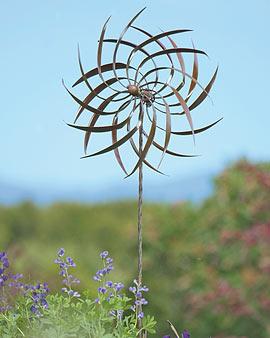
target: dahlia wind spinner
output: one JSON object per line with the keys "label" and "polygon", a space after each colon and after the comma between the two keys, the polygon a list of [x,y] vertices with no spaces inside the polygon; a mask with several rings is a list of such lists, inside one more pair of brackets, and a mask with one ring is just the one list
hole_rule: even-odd
{"label": "dahlia wind spinner", "polygon": [[[205,52],[194,47],[179,47],[173,37],[192,31],[188,29],[179,29],[164,31],[154,35],[133,24],[146,8],[144,8],[132,18],[117,39],[105,37],[110,18],[105,22],[99,38],[97,52],[97,67],[85,72],[81,60],[79,49],[78,56],[81,76],[72,86],[84,85],[88,93],[83,99],[77,97],[64,85],[69,94],[80,105],[74,123],[68,125],[84,132],[84,144],[85,158],[91,157],[113,151],[117,161],[127,178],[138,170],[138,275],[137,283],[140,288],[142,284],[142,214],[143,164],[156,172],[161,173],[159,169],[165,154],[181,157],[194,157],[174,151],[169,148],[172,136],[190,135],[194,139],[196,134],[203,132],[218,123],[221,119],[198,129],[194,129],[191,113],[197,107],[208,97],[217,75],[218,67],[210,78],[209,82],[204,86],[198,81],[199,75],[198,55],[206,56]],[[97,152],[87,154],[88,145],[91,135],[97,133],[110,133],[111,143]],[[129,144],[136,158],[134,165],[130,171],[126,168],[119,149],[125,144]],[[153,148],[160,151],[160,160],[156,166],[151,162],[148,155]],[[184,116],[190,129],[186,130],[173,129],[179,118],[180,122]],[[91,116],[87,125],[78,125],[77,123],[83,112]],[[140,42],[136,43],[124,38],[129,32],[137,36]],[[105,44],[114,45],[112,53],[104,53]],[[110,56],[110,63],[103,63],[103,58]],[[103,119],[110,120],[110,123],[101,123]],[[119,55],[121,50],[125,53],[125,57]],[[192,58],[186,63],[186,57]],[[187,70],[187,64],[192,69]],[[141,326],[140,319],[137,325]]]}
{"label": "dahlia wind spinner", "polygon": [[[90,92],[82,101],[66,88],[70,95],[80,106],[75,119],[75,124],[83,112],[91,113],[89,124],[85,126],[70,124],[68,125],[85,132],[84,143],[85,154],[92,133],[111,133],[112,143],[107,147],[89,155],[86,154],[83,158],[90,157],[113,151],[120,166],[127,176],[131,175],[143,164],[157,172],[165,154],[181,157],[189,157],[193,155],[186,155],[170,150],[169,146],[171,135],[189,135],[193,136],[206,130],[218,123],[221,119],[209,125],[194,130],[191,112],[205,100],[216,78],[218,68],[204,88],[198,81],[198,54],[207,55],[204,51],[192,48],[179,47],[171,36],[190,32],[190,29],[178,29],[153,35],[133,24],[145,8],[144,8],[128,23],[118,39],[106,39],[105,35],[109,18],[104,25],[98,42],[97,67],[85,73],[82,64],[78,49],[78,54],[81,77],[74,83],[73,87],[83,83]],[[129,174],[121,157],[119,148],[128,141],[138,160]],[[185,115],[191,130],[182,131],[172,130],[172,116]],[[115,45],[111,63],[103,64],[102,60],[104,43],[111,43]],[[161,158],[157,167],[147,161],[146,157],[152,146],[161,151]],[[123,39],[128,30],[135,30],[143,36],[143,41],[138,44]],[[130,47],[130,52],[125,62],[119,60],[119,50],[120,46]],[[184,54],[191,54],[193,58],[193,64],[190,74],[186,69],[184,58]],[[111,124],[96,126],[97,122],[105,116],[111,116]],[[140,146],[135,142],[134,137],[136,133],[140,133],[145,143],[140,151]],[[163,55],[167,57],[168,64],[157,65],[157,58]],[[160,144],[155,138],[159,132],[164,133],[164,144]],[[157,125],[158,114],[165,115],[164,126]],[[161,50],[152,53],[148,52],[146,48],[154,44]],[[94,88],[90,81],[94,77],[100,77],[100,84]],[[133,66],[132,62],[139,52],[142,57],[138,65]],[[198,96],[189,104],[197,85],[201,91]],[[117,131],[125,128],[126,134],[118,139]],[[144,73],[142,72],[143,66],[148,63],[152,66]],[[95,107],[91,104],[95,98],[101,102]],[[117,103],[118,107],[114,110],[108,110],[109,106]],[[175,78],[179,79],[179,84],[173,87],[172,82]],[[179,65],[176,65],[172,57],[175,53]],[[187,86],[186,97],[181,93]],[[164,72],[168,73],[167,80],[162,76]],[[105,79],[105,73],[111,73],[110,77]],[[168,41],[169,47],[165,46],[164,39]],[[123,75],[117,74],[118,70],[122,70]],[[102,95],[102,91],[106,91],[106,96]],[[149,130],[145,129],[144,125],[149,126]],[[176,102],[170,102],[173,97]],[[145,121],[147,118],[151,125]]]}

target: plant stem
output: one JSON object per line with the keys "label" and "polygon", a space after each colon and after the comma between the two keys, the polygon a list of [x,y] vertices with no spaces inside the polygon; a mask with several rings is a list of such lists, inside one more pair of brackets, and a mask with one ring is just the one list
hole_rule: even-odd
{"label": "plant stem", "polygon": [[[139,167],[139,176],[138,197],[138,282],[138,288],[142,286],[142,246],[143,242],[142,235],[142,213],[143,191],[143,163],[141,163]],[[143,108],[141,103],[141,112],[140,110],[141,118],[141,124],[139,130],[139,155],[141,158],[143,146]],[[138,304],[137,309],[137,316],[142,310],[142,306]],[[140,318],[138,321],[138,328],[141,329],[142,327],[142,321]],[[142,336],[141,331],[139,337],[141,338]]]}

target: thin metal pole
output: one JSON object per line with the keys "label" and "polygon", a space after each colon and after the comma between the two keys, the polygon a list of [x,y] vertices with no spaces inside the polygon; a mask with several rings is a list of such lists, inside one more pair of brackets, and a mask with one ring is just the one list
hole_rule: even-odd
{"label": "thin metal pole", "polygon": [[143,168],[142,163],[139,167],[139,181],[138,200],[138,283],[141,287],[142,283],[142,210],[143,190]]}
{"label": "thin metal pole", "polygon": [[[143,243],[142,230],[142,214],[143,192],[143,164],[141,163],[139,167],[139,174],[138,199],[138,287],[142,287],[142,273],[143,269],[142,254],[143,246],[142,248]],[[143,147],[143,110],[142,103],[141,105],[140,111],[141,117],[141,125],[139,129],[139,156],[141,156]],[[138,328],[141,329],[142,325],[142,321],[140,318],[138,321]],[[139,313],[142,311],[142,306],[138,304],[137,313]],[[143,336],[141,332],[140,334],[140,338]]]}

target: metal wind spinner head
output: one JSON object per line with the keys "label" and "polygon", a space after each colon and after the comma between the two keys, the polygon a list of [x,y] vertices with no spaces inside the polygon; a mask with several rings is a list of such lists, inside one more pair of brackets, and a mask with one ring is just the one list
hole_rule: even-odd
{"label": "metal wind spinner head", "polygon": [[[185,155],[172,151],[168,148],[172,134],[174,136],[189,135],[193,136],[206,130],[218,123],[221,119],[200,129],[194,129],[191,115],[191,111],[200,105],[208,95],[217,76],[217,68],[208,84],[204,88],[198,81],[198,54],[206,55],[206,53],[193,47],[189,48],[178,47],[172,36],[191,31],[187,29],[177,29],[153,35],[140,28],[133,25],[138,16],[143,12],[145,7],[127,24],[118,39],[106,39],[105,34],[110,17],[103,26],[98,44],[97,61],[97,67],[87,72],[84,72],[78,49],[78,54],[81,77],[74,83],[73,87],[84,83],[89,91],[88,95],[82,100],[76,96],[64,85],[67,91],[80,106],[73,124],[67,125],[85,132],[84,145],[85,154],[92,133],[110,133],[112,142],[109,146],[82,158],[90,157],[113,151],[120,166],[127,176],[131,175],[143,164],[160,173],[159,167],[165,154],[181,157],[189,157],[193,155]],[[138,160],[129,174],[123,163],[119,148],[128,141]],[[190,130],[182,131],[172,131],[172,118],[186,116]],[[105,42],[115,45],[111,63],[102,64],[103,46]],[[153,166],[147,159],[149,150],[154,147],[161,152],[161,158],[157,167]],[[137,44],[123,39],[128,29],[138,33],[143,37],[143,41]],[[126,62],[118,62],[119,46],[127,46],[130,50]],[[92,115],[87,126],[76,125],[78,119],[85,110]],[[192,56],[192,71],[188,73],[184,59],[185,54]],[[105,117],[112,117],[109,125],[96,125],[98,121]],[[144,143],[142,149],[135,140],[136,133],[142,135]],[[167,64],[157,65],[159,56],[165,56]],[[164,142],[160,143],[156,138],[161,131],[164,135]],[[99,77],[100,85],[94,86],[89,81]],[[194,92],[197,87],[201,90],[190,105],[189,101],[194,97]],[[142,56],[138,64],[132,65],[137,55]],[[159,115],[165,120],[161,127],[158,122]],[[151,52],[147,50],[153,46],[158,47],[157,51]],[[119,136],[119,130],[124,130],[126,134]],[[175,78],[179,79],[179,84],[173,85]],[[99,104],[94,107],[93,102],[98,100]],[[168,75],[165,80],[163,75],[165,71]],[[179,65],[175,66],[174,56]],[[118,106],[108,110],[109,106]],[[168,42],[169,48],[164,44]],[[148,122],[148,130],[145,129]],[[174,102],[169,101],[174,98]]]}

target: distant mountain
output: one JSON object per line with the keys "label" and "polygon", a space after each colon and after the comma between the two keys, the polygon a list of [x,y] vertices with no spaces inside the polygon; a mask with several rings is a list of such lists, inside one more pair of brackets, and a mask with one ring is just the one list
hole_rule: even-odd
{"label": "distant mountain", "polygon": [[[113,184],[109,186],[89,189],[89,187],[85,188],[76,186],[67,188],[55,187],[48,187],[40,189],[40,187],[30,189],[22,186],[18,186],[10,184],[4,182],[0,183],[0,204],[10,205],[22,202],[27,200],[39,204],[48,204],[59,201],[81,202],[88,203],[104,202],[108,201],[124,199],[132,199],[137,197],[137,188],[134,183],[128,184],[122,182],[118,184]],[[145,200],[157,202],[174,202],[184,200],[190,200],[194,202],[199,202],[208,196],[212,190],[212,181],[213,175],[200,175],[202,176],[187,177],[184,179],[174,179],[164,180],[160,183],[145,182],[144,189],[144,196]]]}
{"label": "distant mountain", "polygon": [[18,186],[3,182],[0,182],[0,204],[13,204],[21,202],[25,200],[35,200],[35,195],[33,191],[29,190],[26,188]]}

